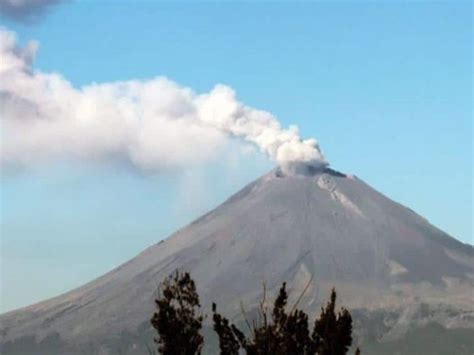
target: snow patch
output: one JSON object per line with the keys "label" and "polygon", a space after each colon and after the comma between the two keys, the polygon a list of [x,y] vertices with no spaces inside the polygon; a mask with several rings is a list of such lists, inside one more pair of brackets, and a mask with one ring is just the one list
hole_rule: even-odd
{"label": "snow patch", "polygon": [[333,200],[337,201],[347,209],[351,211],[361,217],[366,218],[362,211],[358,207],[358,206],[351,201],[348,197],[337,189],[337,185],[335,180],[331,176],[327,174],[322,174],[317,180],[318,185],[321,189],[329,192]]}
{"label": "snow patch", "polygon": [[347,209],[353,212],[359,216],[365,219],[366,219],[366,217],[363,213],[358,207],[358,206],[353,203],[346,195],[336,189],[333,189],[335,190],[331,193],[331,197],[335,200],[339,202]]}
{"label": "snow patch", "polygon": [[390,274],[391,275],[393,276],[402,274],[408,272],[408,271],[404,266],[393,260],[389,260],[388,262],[389,266]]}

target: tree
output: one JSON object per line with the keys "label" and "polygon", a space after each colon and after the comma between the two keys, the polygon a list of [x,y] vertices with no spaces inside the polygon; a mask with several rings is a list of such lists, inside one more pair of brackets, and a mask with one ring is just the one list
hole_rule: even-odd
{"label": "tree", "polygon": [[[251,327],[242,306],[243,315],[250,331],[247,335],[227,319],[217,312],[217,305],[212,303],[213,327],[218,336],[221,355],[238,355],[241,348],[249,355],[346,355],[352,343],[352,319],[348,310],[343,308],[336,313],[336,291],[332,290],[330,300],[325,307],[321,309],[321,316],[314,321],[314,328],[310,332],[308,316],[305,312],[297,308],[298,304],[311,281],[310,281],[294,305],[287,311],[288,295],[286,288],[286,282],[282,284],[270,315],[267,308],[266,291],[265,284],[263,290],[263,296],[259,306],[259,324],[254,323]],[[200,311],[200,303],[194,282],[188,273],[181,273],[177,271],[162,282],[159,289],[159,295],[155,301],[158,311],[154,313],[151,323],[158,333],[158,338],[154,339],[158,346],[159,353],[167,355],[189,355],[200,354],[203,344],[203,338],[200,332],[204,318]],[[358,348],[356,354],[361,355]]]}
{"label": "tree", "polygon": [[189,355],[200,354],[203,343],[203,338],[200,332],[202,327],[203,317],[200,311],[200,306],[199,297],[196,290],[195,284],[188,272],[182,273],[176,271],[175,274],[168,277],[161,283],[158,296],[155,302],[157,309],[152,318],[151,323],[158,333],[158,337],[154,339],[158,346],[159,353],[166,355]]}
{"label": "tree", "polygon": [[[313,331],[310,335],[307,313],[297,309],[295,304],[289,312],[286,311],[288,296],[284,282],[274,303],[270,322],[268,319],[266,306],[266,291],[264,286],[264,295],[259,309],[262,320],[260,326],[253,326],[250,336],[245,336],[243,332],[225,318],[216,312],[216,307],[213,303],[213,311],[214,329],[219,336],[220,355],[238,355],[239,345],[249,355],[265,355],[269,354],[280,355],[343,355],[347,353],[352,342],[352,319],[349,312],[343,308],[336,314],[335,310],[336,298],[336,291],[332,290],[330,300],[324,309],[322,308],[320,317],[315,320]],[[356,354],[360,355],[361,350],[357,349]]]}
{"label": "tree", "polygon": [[240,345],[235,333],[230,324],[228,320],[216,312],[216,305],[214,302],[212,305],[213,318],[214,326],[214,331],[217,333],[219,340],[220,355],[238,355],[239,353]]}
{"label": "tree", "polygon": [[330,300],[327,304],[325,308],[322,308],[320,317],[315,321],[312,336],[313,345],[318,355],[331,355],[346,354],[352,342],[352,319],[348,310],[343,308],[337,314],[335,313],[336,295],[335,289],[332,289]]}

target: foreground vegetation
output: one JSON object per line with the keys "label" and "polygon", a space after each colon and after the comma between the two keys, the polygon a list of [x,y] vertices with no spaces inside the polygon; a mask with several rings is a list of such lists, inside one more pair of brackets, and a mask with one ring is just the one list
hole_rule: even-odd
{"label": "foreground vegetation", "polygon": [[[304,290],[295,304],[287,310],[288,296],[285,283],[283,283],[275,300],[270,315],[267,308],[266,291],[265,287],[259,308],[260,322],[251,322],[243,315],[249,331],[244,332],[217,311],[217,304],[212,304],[212,314],[213,328],[218,337],[220,355],[236,355],[243,352],[248,355],[340,355],[347,354],[352,343],[352,318],[348,310],[343,308],[336,313],[336,293],[334,289],[326,306],[322,308],[320,316],[314,320],[312,329],[310,329],[308,314],[296,307],[304,292]],[[158,296],[155,301],[157,309],[150,322],[157,333],[155,340],[157,350],[161,355],[187,355],[200,354],[204,344],[204,338],[201,332],[205,316],[201,310],[200,302],[195,283],[189,273],[176,272],[164,280],[158,290]],[[359,348],[355,354],[360,354]]]}

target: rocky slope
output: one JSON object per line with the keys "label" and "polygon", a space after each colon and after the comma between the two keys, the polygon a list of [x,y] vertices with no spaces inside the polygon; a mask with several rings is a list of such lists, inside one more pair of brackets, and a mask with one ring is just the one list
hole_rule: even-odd
{"label": "rocky slope", "polygon": [[[190,271],[197,282],[204,309],[209,310],[210,302],[217,302],[222,313],[240,320],[240,300],[249,311],[258,303],[263,281],[272,295],[284,280],[296,296],[312,277],[311,284],[300,305],[309,312],[316,314],[333,286],[338,290],[339,302],[351,310],[355,318],[357,341],[371,353],[395,353],[402,344],[406,347],[415,332],[430,331],[425,337],[445,338],[444,345],[455,339],[459,353],[468,353],[472,342],[469,335],[474,328],[474,247],[460,243],[409,209],[390,200],[357,178],[327,169],[298,176],[285,176],[277,169],[253,182],[215,209],[102,277],[59,297],[0,316],[0,345],[3,354],[147,354],[145,345],[152,342],[148,321],[153,309],[153,298],[158,282],[177,268]],[[418,352],[415,344],[401,353]]]}

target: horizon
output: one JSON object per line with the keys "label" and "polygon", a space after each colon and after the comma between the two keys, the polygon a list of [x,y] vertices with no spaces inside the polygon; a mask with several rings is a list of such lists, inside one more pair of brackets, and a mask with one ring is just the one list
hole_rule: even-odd
{"label": "horizon", "polygon": [[[268,111],[281,125],[274,135],[287,137],[297,147],[282,158],[259,139],[239,139],[234,130],[222,133],[217,122],[208,140],[196,140],[192,132],[185,136],[190,145],[170,143],[169,148],[155,156],[155,146],[146,144],[139,161],[124,155],[101,156],[103,147],[94,141],[76,156],[51,155],[48,144],[38,143],[46,157],[29,164],[35,150],[11,154],[26,165],[15,171],[2,170],[0,198],[1,205],[2,269],[1,313],[33,304],[76,288],[116,267],[218,205],[246,185],[275,167],[275,159],[293,159],[295,150],[303,149],[297,157],[319,162],[313,143],[301,144],[305,139],[316,138],[332,169],[358,177],[384,195],[409,208],[464,244],[472,245],[472,101],[471,54],[472,16],[470,3],[434,4],[301,3],[296,5],[251,3],[144,3],[136,8],[129,2],[114,4],[104,2],[76,1],[51,5],[34,23],[10,16],[1,18],[1,26],[17,36],[20,49],[31,39],[40,43],[31,69],[45,73],[56,73],[71,84],[73,95],[84,93],[83,87],[130,80],[145,83],[159,77],[165,77],[177,84],[179,93],[197,107],[202,103],[199,95],[212,95],[212,88],[221,83],[236,91],[236,100],[247,108]],[[198,96],[189,99],[186,91],[189,87]],[[299,136],[288,127],[294,124],[299,127]],[[59,141],[67,148],[69,139]],[[105,136],[101,132],[97,141],[102,142]],[[170,138],[179,133],[172,128]]]}

